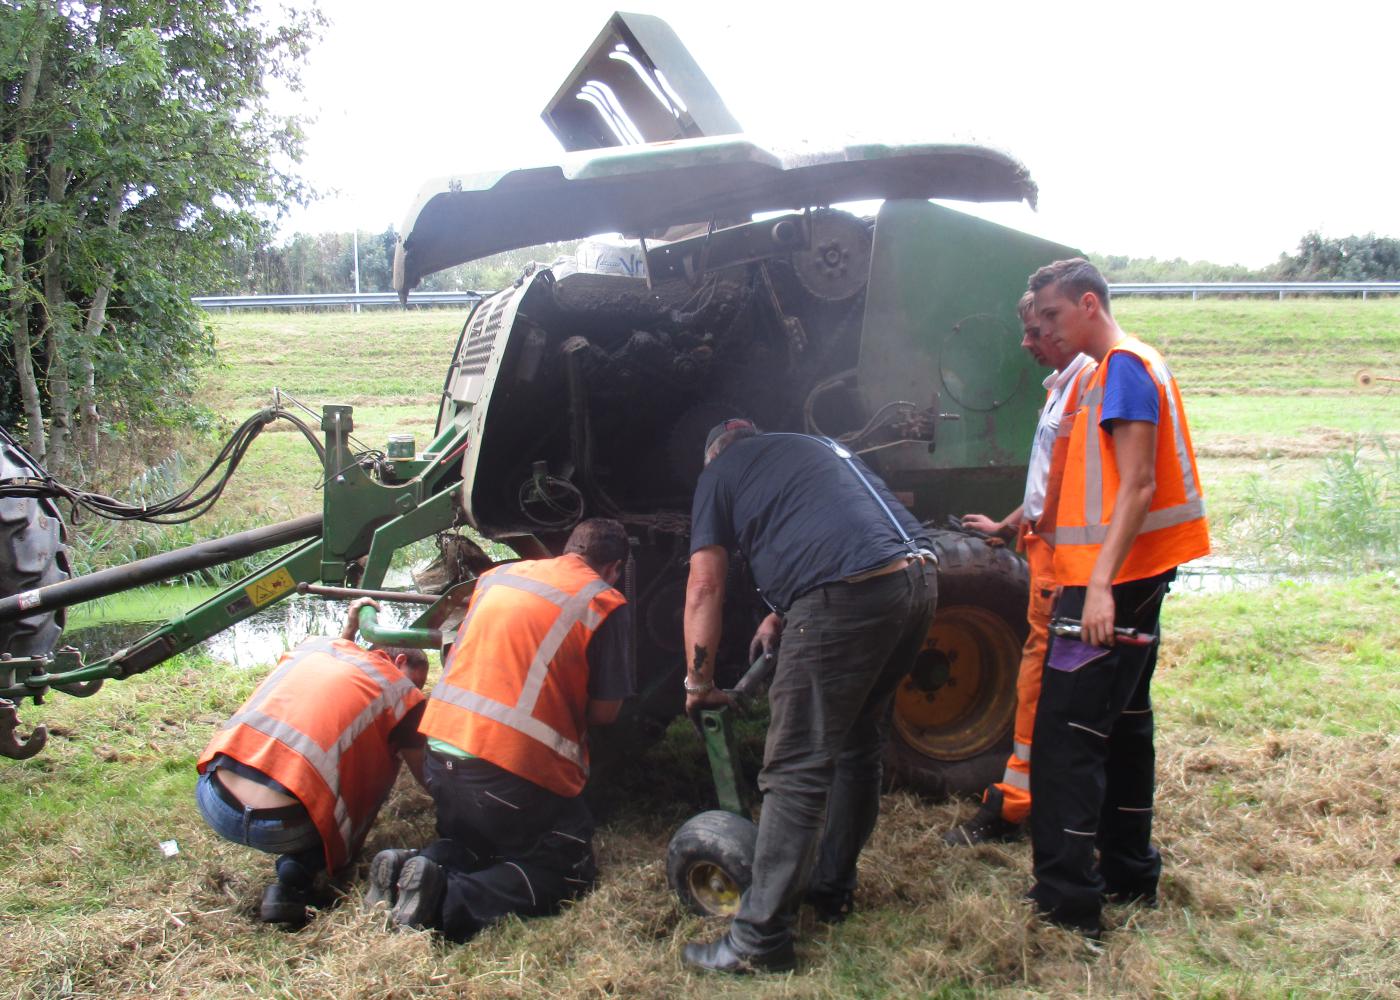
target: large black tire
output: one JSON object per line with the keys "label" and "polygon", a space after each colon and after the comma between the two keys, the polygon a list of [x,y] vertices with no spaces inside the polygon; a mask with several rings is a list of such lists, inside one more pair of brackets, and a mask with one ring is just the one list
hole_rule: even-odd
{"label": "large black tire", "polygon": [[668,882],[684,908],[700,916],[732,916],[737,912],[739,899],[751,883],[757,828],[749,819],[721,810],[711,810],[694,816],[679,828],[670,841],[667,859]]}
{"label": "large black tire", "polygon": [[990,546],[978,538],[951,531],[934,532],[934,546],[939,558],[937,611],[927,640],[913,669],[896,693],[887,758],[893,782],[936,798],[978,793],[1001,777],[1011,748],[1016,705],[1016,683],[1022,647],[1027,635],[1028,575],[1024,562],[1006,548]]}
{"label": "large black tire", "polygon": [[[70,572],[63,526],[56,505],[48,499],[0,498],[0,593],[6,596],[69,579]],[[0,652],[17,657],[47,655],[56,644],[65,624],[66,614],[62,609],[0,624]],[[43,475],[42,469],[5,430],[0,429],[0,479]]]}

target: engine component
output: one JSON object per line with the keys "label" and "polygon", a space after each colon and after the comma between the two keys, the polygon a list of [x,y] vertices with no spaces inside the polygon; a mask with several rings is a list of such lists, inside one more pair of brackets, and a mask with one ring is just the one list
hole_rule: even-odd
{"label": "engine component", "polygon": [[795,252],[792,257],[793,271],[802,287],[815,298],[825,301],[836,302],[850,299],[864,289],[869,276],[871,261],[871,238],[867,224],[849,213],[830,210],[812,212],[810,223],[811,229],[809,248]]}

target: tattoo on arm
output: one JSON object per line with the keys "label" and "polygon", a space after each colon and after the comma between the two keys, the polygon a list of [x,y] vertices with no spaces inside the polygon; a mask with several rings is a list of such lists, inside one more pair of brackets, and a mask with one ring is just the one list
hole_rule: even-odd
{"label": "tattoo on arm", "polygon": [[692,667],[692,672],[698,676],[703,676],[703,668],[706,662],[708,655],[708,650],[704,646],[697,643],[694,647],[694,659]]}

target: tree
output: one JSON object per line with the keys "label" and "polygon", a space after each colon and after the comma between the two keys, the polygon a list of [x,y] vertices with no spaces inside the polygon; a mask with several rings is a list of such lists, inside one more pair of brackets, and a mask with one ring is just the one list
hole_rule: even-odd
{"label": "tree", "polygon": [[1281,255],[1276,270],[1280,280],[1316,281],[1333,280],[1356,281],[1400,281],[1400,240],[1377,236],[1373,233],[1329,239],[1312,230],[1300,240],[1297,256]]}
{"label": "tree", "polygon": [[267,20],[252,0],[0,0],[0,87],[4,93],[4,116],[0,123],[0,251],[4,255],[0,339],[13,363],[4,399],[18,402],[0,417],[23,426],[29,449],[52,466],[64,465],[75,420],[86,449],[95,453],[102,420],[164,418],[177,406],[198,362],[211,351],[211,339],[190,297],[220,282],[228,243],[258,244],[282,207],[306,193],[292,170],[302,150],[298,121],[272,112],[267,88],[275,80],[293,92],[300,88],[296,70],[322,21],[317,11],[285,11],[277,24]]}

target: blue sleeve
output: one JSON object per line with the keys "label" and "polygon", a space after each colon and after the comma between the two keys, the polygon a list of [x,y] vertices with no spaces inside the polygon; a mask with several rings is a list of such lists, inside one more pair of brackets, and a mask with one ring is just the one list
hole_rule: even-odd
{"label": "blue sleeve", "polygon": [[735,547],[730,506],[727,492],[715,466],[711,466],[702,473],[697,484],[692,507],[690,549],[692,553],[702,548],[717,544],[729,550]]}
{"label": "blue sleeve", "polygon": [[1119,352],[1110,356],[1104,386],[1104,395],[1099,425],[1111,431],[1111,421],[1119,419],[1157,424],[1159,420],[1159,400],[1157,386],[1141,359],[1129,353]]}
{"label": "blue sleeve", "polygon": [[631,605],[624,605],[611,612],[595,632],[587,647],[586,656],[589,666],[589,678],[588,691],[590,699],[604,701],[620,700],[633,696],[636,692],[635,666],[631,656]]}

